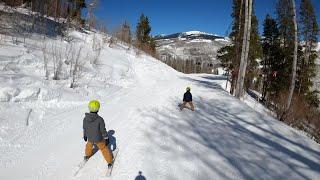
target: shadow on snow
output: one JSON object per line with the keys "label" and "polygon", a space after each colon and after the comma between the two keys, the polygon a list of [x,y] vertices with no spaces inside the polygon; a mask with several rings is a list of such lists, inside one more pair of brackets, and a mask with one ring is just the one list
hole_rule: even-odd
{"label": "shadow on snow", "polygon": [[[183,159],[197,159],[211,171],[214,171],[220,178],[229,179],[239,178],[248,179],[281,179],[296,178],[311,179],[306,172],[309,171],[320,174],[320,163],[311,159],[320,159],[320,152],[308,147],[305,142],[296,142],[291,140],[273,128],[281,126],[276,120],[258,113],[235,98],[227,95],[222,99],[218,96],[213,94],[212,99],[207,99],[195,97],[193,101],[197,102],[196,112],[180,111],[175,104],[181,100],[177,97],[169,99],[171,105],[160,110],[156,108],[149,110],[141,110],[142,115],[155,121],[150,129],[146,130],[145,135],[149,140],[150,143],[169,153],[173,160],[179,157]],[[189,78],[183,78],[204,87],[213,89],[212,93],[221,93],[222,89],[217,83]],[[210,172],[203,170],[199,167],[200,174],[195,177],[209,176]],[[223,164],[222,165],[209,159],[210,156],[217,156]],[[206,155],[196,149],[198,148],[191,144],[196,144],[207,150]],[[225,169],[223,166],[231,169],[237,174],[236,176]],[[290,130],[293,136],[301,136],[295,132]],[[311,158],[305,156],[306,151]]]}

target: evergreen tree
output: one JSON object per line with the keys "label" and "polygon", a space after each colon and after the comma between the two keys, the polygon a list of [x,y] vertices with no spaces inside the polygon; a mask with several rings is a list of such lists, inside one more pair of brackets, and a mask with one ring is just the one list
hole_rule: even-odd
{"label": "evergreen tree", "polygon": [[227,73],[235,68],[234,67],[233,61],[235,52],[232,52],[236,50],[235,49],[234,44],[226,46],[218,50],[217,54],[217,58],[220,60],[220,64],[223,68],[227,70]]}
{"label": "evergreen tree", "polygon": [[251,30],[250,45],[248,59],[248,64],[247,71],[245,79],[245,89],[247,89],[253,86],[252,81],[253,83],[253,79],[258,77],[258,70],[259,72],[258,65],[257,59],[261,59],[263,56],[263,52],[261,44],[261,39],[259,34],[258,25],[258,20],[256,16],[254,14],[255,12],[253,8],[252,10]]}
{"label": "evergreen tree", "polygon": [[285,76],[280,76],[279,73],[285,66],[278,60],[282,58],[283,55],[280,46],[279,31],[276,20],[274,19],[268,14],[264,21],[263,35],[264,37],[262,41],[263,51],[264,57],[261,63],[263,67],[263,80],[262,97],[265,101],[267,96],[270,96],[271,100],[278,97],[279,93],[280,93],[282,84],[287,83],[285,78],[282,78]]}
{"label": "evergreen tree", "polygon": [[278,58],[278,62],[281,69],[280,71],[277,71],[277,77],[279,80],[281,79],[280,83],[277,90],[278,92],[283,91],[287,91],[289,88],[290,82],[289,84],[292,71],[293,54],[294,50],[294,25],[292,19],[292,9],[287,7],[290,3],[291,4],[290,0],[278,0],[276,7],[277,19],[278,26],[279,30],[280,45],[279,50],[280,48],[282,52],[282,56]]}
{"label": "evergreen tree", "polygon": [[[231,84],[230,93],[233,94],[238,74],[240,62],[240,56],[242,48],[243,32],[245,19],[244,16],[244,0],[233,0],[233,9],[231,15],[233,19],[232,30],[228,37],[232,40],[232,44],[226,47],[221,48],[218,52],[217,58],[222,62],[222,66],[226,68],[227,72],[231,72]],[[248,64],[246,73],[245,84],[246,89],[250,87],[252,82],[253,78],[257,76],[257,71],[258,65],[255,59],[262,58],[262,49],[260,41],[260,38],[258,30],[258,20],[253,9],[252,11],[251,30],[249,51],[248,60]]]}
{"label": "evergreen tree", "polygon": [[317,37],[319,30],[315,13],[314,8],[310,0],[301,0],[300,8],[299,15],[300,13],[299,20],[300,38],[303,42],[303,56],[301,54],[298,68],[299,90],[299,94],[303,95],[306,99],[309,104],[318,108],[319,104],[319,100],[317,97],[317,91],[311,90],[313,85],[312,80],[316,74],[316,68],[315,61],[317,57],[317,53],[315,49],[317,45]]}
{"label": "evergreen tree", "polygon": [[150,26],[148,17],[143,14],[141,14],[139,21],[136,28],[136,41],[137,47],[153,55],[155,55],[155,43],[154,39],[150,34],[151,30],[151,26]]}
{"label": "evergreen tree", "polygon": [[137,26],[136,32],[136,36],[138,43],[145,44],[149,41],[150,36],[151,28],[149,24],[149,20],[148,17],[143,14],[141,14],[140,19]]}

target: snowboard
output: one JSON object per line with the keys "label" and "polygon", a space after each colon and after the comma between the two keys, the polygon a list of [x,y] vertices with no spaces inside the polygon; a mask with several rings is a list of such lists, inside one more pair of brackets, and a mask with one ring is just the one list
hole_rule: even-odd
{"label": "snowboard", "polygon": [[113,151],[113,162],[111,167],[107,169],[106,176],[107,177],[111,177],[115,162],[119,151],[119,148],[117,148],[117,149]]}

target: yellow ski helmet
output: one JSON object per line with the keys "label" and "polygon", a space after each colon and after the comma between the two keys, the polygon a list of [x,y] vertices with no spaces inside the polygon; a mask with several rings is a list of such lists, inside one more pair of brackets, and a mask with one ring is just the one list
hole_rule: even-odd
{"label": "yellow ski helmet", "polygon": [[190,91],[191,89],[192,88],[188,87],[187,86],[186,91]]}
{"label": "yellow ski helmet", "polygon": [[92,112],[98,112],[100,108],[100,104],[99,101],[95,100],[91,100],[88,105],[89,111]]}

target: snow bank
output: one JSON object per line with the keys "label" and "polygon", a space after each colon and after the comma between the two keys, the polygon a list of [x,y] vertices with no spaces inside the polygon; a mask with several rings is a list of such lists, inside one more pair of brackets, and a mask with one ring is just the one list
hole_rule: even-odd
{"label": "snow bank", "polygon": [[222,38],[218,38],[216,39],[215,40],[215,41],[220,42],[224,42],[229,43],[230,41],[229,40],[225,38],[221,39]]}
{"label": "snow bank", "polygon": [[189,42],[202,42],[211,43],[212,41],[213,40],[203,39],[194,39]]}
{"label": "snow bank", "polygon": [[40,92],[40,88],[27,88],[29,89],[24,89],[15,96],[14,95],[14,100],[12,101],[16,102],[27,101],[38,100],[38,97]]}
{"label": "snow bank", "polygon": [[20,94],[20,90],[18,88],[4,87],[2,88],[0,88],[0,102],[8,102],[14,97],[18,96]]}

